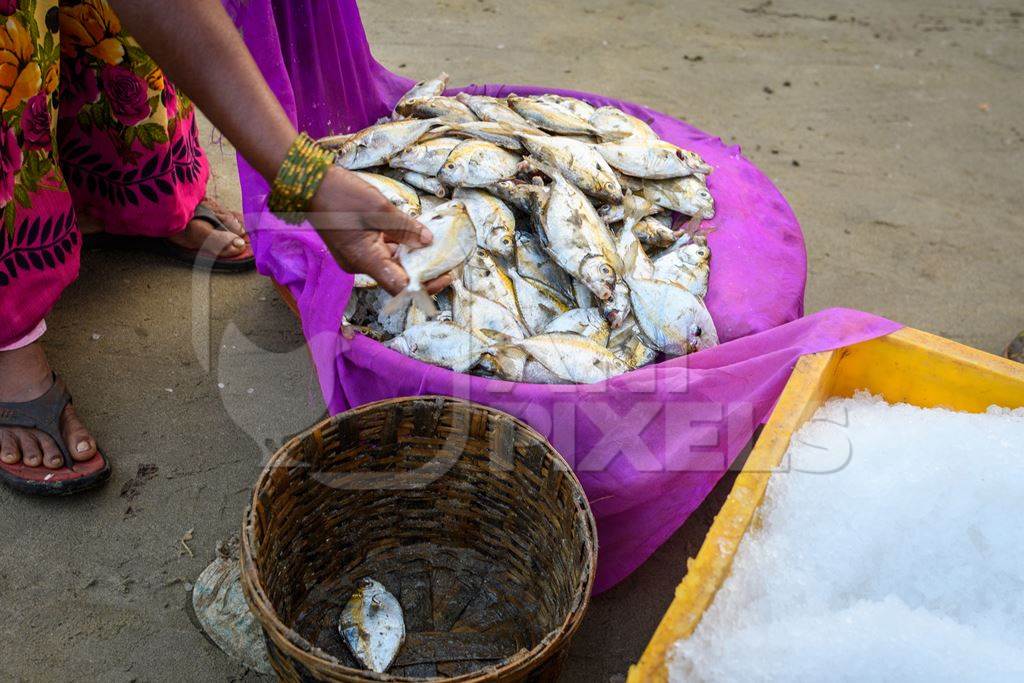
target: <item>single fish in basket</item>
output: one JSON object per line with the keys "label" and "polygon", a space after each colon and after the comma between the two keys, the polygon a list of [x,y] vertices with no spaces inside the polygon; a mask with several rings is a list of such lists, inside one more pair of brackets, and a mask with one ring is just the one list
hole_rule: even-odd
{"label": "single fish in basket", "polygon": [[383,123],[361,130],[340,145],[335,163],[352,171],[381,165],[416,141],[426,132],[443,124],[439,119],[411,119]]}
{"label": "single fish in basket", "polygon": [[420,217],[420,222],[433,233],[433,242],[425,247],[411,249],[406,245],[401,245],[396,253],[396,258],[406,271],[410,281],[404,290],[388,302],[384,309],[384,314],[390,314],[401,309],[410,300],[431,316],[436,315],[436,307],[426,291],[422,288],[422,284],[440,276],[464,263],[476,246],[476,231],[463,203],[459,201],[451,201]]}
{"label": "single fish in basket", "polygon": [[617,141],[629,138],[658,139],[657,135],[647,123],[612,106],[605,106],[597,109],[589,118],[589,123],[595,127],[600,137],[606,141]]}
{"label": "single fish in basket", "polygon": [[409,100],[441,95],[446,88],[450,78],[449,74],[442,72],[439,76],[433,79],[417,82],[410,90],[405,93],[399,101],[396,107]]}
{"label": "single fish in basket", "polygon": [[340,634],[356,659],[366,668],[377,673],[384,673],[392,664],[405,638],[405,627],[402,609],[396,598],[374,579],[365,577],[342,611],[338,628]]}
{"label": "single fish in basket", "polygon": [[575,114],[569,109],[558,103],[529,97],[521,97],[511,93],[507,99],[509,106],[524,118],[537,127],[550,132],[566,135],[580,134],[587,135],[596,134],[596,130],[586,119]]}
{"label": "single fish in basket", "polygon": [[530,123],[511,108],[504,99],[486,96],[476,96],[465,93],[459,93],[455,97],[469,107],[482,121],[511,124],[517,126],[533,127]]}
{"label": "single fish in basket", "polygon": [[511,179],[517,174],[520,157],[505,150],[492,143],[481,140],[471,139],[462,143],[453,150],[439,172],[438,178],[447,185],[455,187],[485,187],[501,181]]}
{"label": "single fish in basket", "polygon": [[458,122],[478,121],[477,117],[465,104],[454,98],[439,96],[432,96],[405,100],[396,106],[396,113],[406,117],[427,119],[432,118],[439,118],[445,121]]}

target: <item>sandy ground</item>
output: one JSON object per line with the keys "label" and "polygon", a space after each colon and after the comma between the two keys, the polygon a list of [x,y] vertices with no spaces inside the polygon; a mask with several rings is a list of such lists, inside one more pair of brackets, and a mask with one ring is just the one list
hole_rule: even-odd
{"label": "sandy ground", "polygon": [[[808,311],[837,305],[861,308],[997,353],[1024,325],[1024,222],[1018,209],[1024,164],[1023,8],[1019,2],[885,1],[834,3],[787,0],[562,2],[479,0],[417,1],[365,1],[364,16],[378,58],[403,74],[422,77],[447,69],[458,83],[471,80],[550,84],[608,93],[670,112],[737,144],[777,182],[802,221],[810,255]],[[255,275],[218,277],[211,286],[181,267],[147,255],[95,251],[85,254],[82,273],[51,316],[46,345],[116,466],[111,484],[96,494],[65,501],[35,501],[0,492],[0,680],[201,681],[255,678],[223,658],[193,627],[185,613],[186,588],[211,558],[216,542],[234,532],[266,451],[323,414],[296,324],[266,281]],[[575,646],[565,681],[617,681],[642,650],[722,493],[723,485],[701,515],[627,582],[595,600]],[[219,177],[212,192],[226,201],[238,200],[232,152],[206,126],[204,136]]]}

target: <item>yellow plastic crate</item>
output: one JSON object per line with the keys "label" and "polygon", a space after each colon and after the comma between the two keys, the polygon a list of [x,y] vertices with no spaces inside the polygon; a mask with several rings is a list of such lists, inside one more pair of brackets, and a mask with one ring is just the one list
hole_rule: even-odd
{"label": "yellow plastic crate", "polygon": [[992,404],[1013,408],[1024,406],[1024,366],[930,334],[907,328],[890,335],[833,351],[803,357],[798,363],[773,412],[695,558],[689,561],[687,573],[639,662],[630,668],[628,683],[659,683],[667,680],[666,658],[674,643],[691,636],[730,571],[735,552],[748,528],[755,523],[771,473],[778,467],[788,449],[791,436],[831,397],[849,397],[859,390],[867,390],[893,403],[907,403],[922,407],[943,407],[964,412],[983,412]]}

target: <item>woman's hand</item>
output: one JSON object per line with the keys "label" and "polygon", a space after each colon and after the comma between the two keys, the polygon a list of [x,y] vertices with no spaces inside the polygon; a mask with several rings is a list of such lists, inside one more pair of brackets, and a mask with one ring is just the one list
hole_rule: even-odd
{"label": "woman's hand", "polygon": [[[396,208],[378,191],[351,173],[339,167],[332,167],[326,175],[312,202],[309,221],[316,229],[340,266],[349,273],[363,273],[372,277],[390,294],[395,295],[407,286],[409,278],[394,256],[398,244],[407,244],[415,249],[432,243],[432,235],[424,226]],[[451,275],[444,275],[425,284],[428,292],[434,294],[451,284]]]}

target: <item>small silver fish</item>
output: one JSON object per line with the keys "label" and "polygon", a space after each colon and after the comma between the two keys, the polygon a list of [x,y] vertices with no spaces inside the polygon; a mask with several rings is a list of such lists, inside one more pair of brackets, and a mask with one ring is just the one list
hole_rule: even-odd
{"label": "small silver fish", "polygon": [[484,187],[512,178],[517,174],[520,157],[509,152],[492,143],[480,140],[467,140],[453,150],[443,165],[438,175],[439,179],[447,185],[455,187]]}
{"label": "small silver fish", "polygon": [[393,205],[405,213],[414,217],[420,215],[421,211],[419,196],[413,188],[398,180],[379,174],[357,171],[355,175],[375,188]]}
{"label": "small silver fish", "polygon": [[630,369],[626,363],[613,355],[606,347],[579,335],[567,333],[552,333],[534,336],[511,344],[521,349],[552,373],[563,381],[587,384],[605,380],[624,373]]}
{"label": "small silver fish", "polygon": [[594,106],[578,98],[550,93],[537,96],[536,99],[543,102],[551,102],[565,109],[584,120],[588,120],[593,116],[596,111]]}
{"label": "small silver fish", "polygon": [[510,151],[519,151],[523,148],[517,134],[522,133],[530,133],[538,135],[544,135],[542,131],[524,126],[517,126],[503,123],[478,121],[463,123],[454,123],[450,125],[450,134],[474,138],[490,142]]}
{"label": "small silver fish", "polygon": [[439,76],[433,79],[418,82],[400,98],[398,105],[400,105],[408,100],[441,95],[446,88],[450,78],[449,74],[442,72]]}
{"label": "small silver fish", "polygon": [[479,120],[465,104],[454,98],[441,96],[429,96],[401,101],[396,108],[396,112],[400,115],[410,117],[426,119],[435,118],[448,122],[466,122]]}
{"label": "small silver fish", "polygon": [[715,211],[715,205],[714,200],[704,181],[694,176],[667,180],[645,180],[643,186],[643,194],[647,199],[664,208],[681,213],[688,216],[700,216],[707,219],[714,217]]}
{"label": "small silver fish", "polygon": [[482,355],[489,349],[490,341],[451,322],[434,320],[408,327],[398,336],[385,343],[388,348],[425,363],[447,368],[457,372],[466,372],[479,362]]}
{"label": "small silver fish", "polygon": [[468,106],[479,119],[490,122],[511,124],[521,126],[534,127],[527,120],[518,114],[508,105],[506,100],[487,96],[476,96],[465,93],[458,93],[455,98]]}
{"label": "small silver fish", "polygon": [[603,346],[607,345],[610,333],[610,326],[599,308],[588,308],[584,309],[576,308],[568,311],[550,321],[544,329],[544,333],[552,333],[563,332],[577,334],[593,341]]}
{"label": "small silver fish", "polygon": [[431,194],[439,198],[443,198],[447,195],[448,189],[436,177],[423,174],[413,171],[407,171],[402,174],[401,178],[403,182],[412,187]]}
{"label": "small silver fish", "polygon": [[657,135],[647,123],[612,106],[605,106],[597,109],[589,118],[589,122],[597,131],[599,136],[606,141],[617,141],[629,138],[658,139]]}
{"label": "small silver fish", "polygon": [[489,193],[478,189],[460,187],[454,191],[453,198],[463,201],[476,229],[478,246],[509,259],[513,258],[514,246],[515,217],[511,209],[501,200]]}
{"label": "small silver fish", "polygon": [[690,166],[689,161],[680,148],[662,140],[646,138],[629,138],[623,141],[603,143],[594,147],[611,166],[626,174],[637,177],[651,179],[667,179],[691,175],[695,169]]}
{"label": "small silver fish", "polygon": [[429,176],[436,176],[451,152],[463,141],[457,138],[444,136],[425,141],[419,142],[403,149],[400,153],[390,159],[389,164],[392,168],[403,169],[420,173]]}
{"label": "small silver fish", "polygon": [[440,276],[462,264],[472,252],[476,245],[476,231],[463,203],[458,200],[444,204],[428,214],[423,215],[419,221],[433,233],[434,240],[430,245],[410,250],[405,244],[399,247],[396,257],[405,270],[410,281],[405,290],[390,301],[384,310],[389,313],[399,310],[410,298],[429,315],[436,315],[436,307],[421,285]]}
{"label": "small silver fish", "polygon": [[335,164],[350,170],[364,169],[385,164],[390,158],[413,143],[430,130],[444,123],[436,119],[411,119],[381,123],[359,131],[341,145]]}
{"label": "small silver fish", "polygon": [[673,281],[686,287],[688,291],[696,296],[703,297],[707,292],[710,270],[709,262],[711,254],[709,247],[696,243],[692,243],[662,253],[653,262],[653,278]]}
{"label": "small silver fish", "polygon": [[614,237],[587,197],[557,170],[535,161],[529,161],[552,179],[547,202],[543,207],[537,207],[533,214],[545,248],[559,266],[586,285],[599,300],[606,301],[612,297],[614,285],[622,268],[621,260],[617,254]]}
{"label": "small silver fish", "polygon": [[635,252],[640,249],[639,244],[633,244],[633,253],[627,261],[626,272],[624,279],[629,288],[633,314],[637,323],[637,328],[647,346],[670,355],[678,356],[712,347],[718,344],[717,332],[713,321],[702,299],[695,296],[678,283],[665,280],[637,278],[631,276],[632,268],[635,264]]}
{"label": "small silver fish", "polygon": [[550,132],[566,135],[595,135],[596,131],[586,118],[580,117],[567,108],[558,103],[529,97],[521,97],[511,93],[507,99],[509,106],[519,114],[537,127]]}
{"label": "small silver fish", "polygon": [[365,577],[342,611],[338,627],[339,633],[357,660],[366,668],[377,673],[384,673],[392,664],[405,639],[405,627],[402,609],[396,598],[374,579]]}
{"label": "small silver fish", "polygon": [[529,152],[541,161],[556,168],[571,182],[586,194],[612,204],[617,204],[623,202],[623,190],[613,170],[601,155],[597,153],[592,145],[566,137],[524,134],[520,134],[523,144]]}

